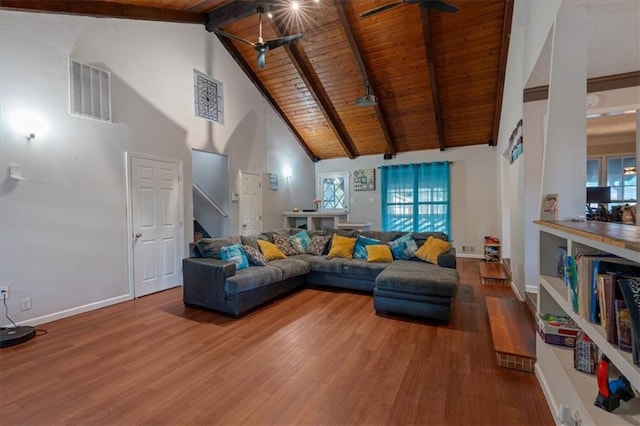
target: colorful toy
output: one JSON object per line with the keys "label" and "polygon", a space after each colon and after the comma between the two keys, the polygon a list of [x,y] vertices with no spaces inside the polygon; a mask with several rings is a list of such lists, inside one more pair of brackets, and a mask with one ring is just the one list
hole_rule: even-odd
{"label": "colorful toy", "polygon": [[624,401],[628,401],[635,396],[628,381],[624,376],[619,376],[617,379],[609,380],[609,361],[607,357],[603,355],[600,360],[597,369],[597,380],[599,392],[594,404],[598,407],[610,412],[619,407],[621,398]]}

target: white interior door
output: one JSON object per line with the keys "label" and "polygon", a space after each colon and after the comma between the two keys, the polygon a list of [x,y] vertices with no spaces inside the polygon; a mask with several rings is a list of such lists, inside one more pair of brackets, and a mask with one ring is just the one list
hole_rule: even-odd
{"label": "white interior door", "polygon": [[179,163],[145,158],[131,157],[131,210],[132,220],[134,295],[138,297],[182,284],[181,283],[180,263],[181,257],[181,231],[180,210],[181,190],[179,172]]}
{"label": "white interior door", "polygon": [[240,219],[240,235],[252,235],[259,234],[262,230],[262,200],[261,175],[252,173],[241,172],[241,190],[239,203]]}

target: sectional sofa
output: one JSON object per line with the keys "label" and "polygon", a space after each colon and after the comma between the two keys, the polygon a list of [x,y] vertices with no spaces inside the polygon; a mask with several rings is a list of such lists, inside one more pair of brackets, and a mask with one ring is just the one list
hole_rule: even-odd
{"label": "sectional sofa", "polygon": [[[370,262],[365,259],[339,257],[327,258],[333,241],[328,241],[323,252],[316,255],[307,253],[295,254],[282,259],[272,260],[262,266],[251,266],[238,270],[235,263],[222,260],[222,248],[238,244],[259,249],[258,240],[273,242],[278,236],[289,237],[299,232],[299,229],[282,229],[250,237],[240,236],[204,239],[190,245],[190,257],[183,260],[183,298],[185,305],[210,309],[237,317],[282,295],[306,286],[332,287],[373,293],[374,308],[378,314],[392,313],[445,322],[450,319],[452,301],[456,294],[459,280],[454,247],[437,256],[437,265],[413,257],[408,260],[394,259],[390,262]],[[403,232],[361,231],[359,237],[378,240],[382,244],[391,244],[407,234]],[[340,237],[357,237],[358,233],[339,230],[308,231],[310,236],[328,235],[325,239]],[[430,236],[447,242],[447,236],[442,233],[411,233],[416,246],[420,248]]]}

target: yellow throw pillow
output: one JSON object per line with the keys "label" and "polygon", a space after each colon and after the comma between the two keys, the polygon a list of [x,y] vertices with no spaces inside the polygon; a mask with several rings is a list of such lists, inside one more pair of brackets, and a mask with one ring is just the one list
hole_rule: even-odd
{"label": "yellow throw pillow", "polygon": [[257,242],[260,249],[262,253],[269,261],[277,259],[286,259],[287,257],[279,248],[277,245],[267,241],[258,239]]}
{"label": "yellow throw pillow", "polygon": [[344,237],[334,234],[332,240],[330,252],[328,254],[327,258],[330,259],[336,257],[352,259],[353,255],[353,251],[356,244],[357,238]]}
{"label": "yellow throw pillow", "polygon": [[438,256],[443,253],[446,253],[452,246],[452,244],[441,239],[430,236],[424,244],[419,248],[415,254],[415,256],[423,260],[434,264],[438,264]]}
{"label": "yellow throw pillow", "polygon": [[380,245],[367,245],[365,246],[367,253],[367,262],[392,262],[393,258],[392,253],[390,247],[386,244],[382,244]]}

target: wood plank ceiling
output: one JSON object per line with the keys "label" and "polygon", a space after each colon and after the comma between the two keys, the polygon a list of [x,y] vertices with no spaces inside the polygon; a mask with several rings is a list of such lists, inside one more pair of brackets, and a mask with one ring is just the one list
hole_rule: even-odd
{"label": "wood plank ceiling", "polygon": [[[218,35],[218,38],[268,101],[281,116],[312,160],[384,154],[475,145],[494,145],[497,138],[513,0],[448,0],[459,9],[455,15],[406,3],[368,18],[360,18],[363,12],[387,3],[380,0],[299,0],[302,10],[293,14],[287,0],[162,0],[64,1],[0,0],[0,8],[38,12],[49,12],[177,22],[202,23],[207,30],[219,29],[254,42],[258,37],[258,5],[273,13],[273,18],[264,16],[263,37],[269,39],[302,32],[303,38],[285,47],[267,51],[265,68],[258,68],[256,53],[250,45]],[[365,84],[378,98],[378,106],[358,107],[354,100],[365,95]]]}

